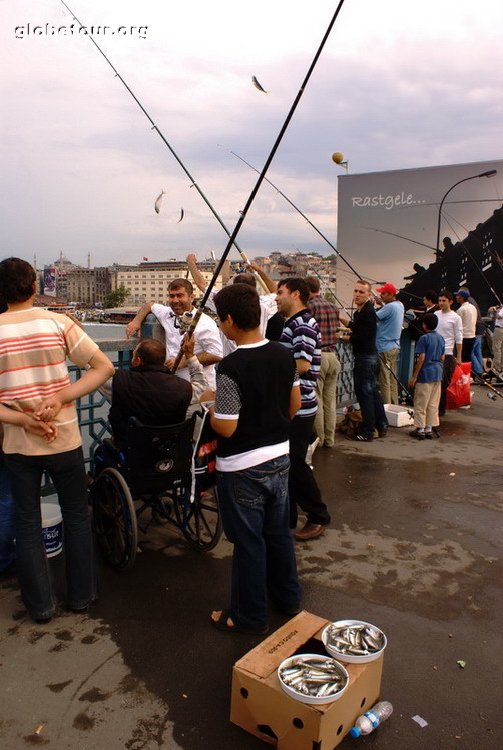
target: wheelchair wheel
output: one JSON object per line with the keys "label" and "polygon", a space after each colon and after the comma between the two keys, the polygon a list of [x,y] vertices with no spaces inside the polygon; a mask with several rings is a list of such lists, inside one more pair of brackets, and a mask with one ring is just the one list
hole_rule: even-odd
{"label": "wheelchair wheel", "polygon": [[100,473],[93,486],[92,493],[94,524],[98,546],[103,557],[107,564],[118,571],[124,571],[132,567],[135,561],[138,539],[138,535],[136,514],[129,487],[120,472],[113,468],[106,468]]}
{"label": "wheelchair wheel", "polygon": [[218,499],[216,487],[212,487],[204,492],[197,492],[193,503],[181,496],[176,497],[174,505],[175,514],[178,526],[191,546],[202,551],[208,551],[214,548],[219,542],[222,532],[222,523],[220,515]]}

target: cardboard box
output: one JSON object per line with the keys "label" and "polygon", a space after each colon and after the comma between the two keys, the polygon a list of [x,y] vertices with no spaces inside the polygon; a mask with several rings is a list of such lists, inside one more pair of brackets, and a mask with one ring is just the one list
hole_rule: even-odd
{"label": "cardboard box", "polygon": [[384,407],[389,426],[396,427],[410,426],[414,424],[413,411],[411,407],[389,404],[385,404]]}
{"label": "cardboard box", "polygon": [[252,734],[274,745],[280,750],[333,750],[342,740],[354,724],[355,719],[379,699],[383,658],[362,665],[344,664],[350,676],[349,686],[341,698],[332,703],[319,706],[304,704],[289,697],[280,686],[277,670],[283,660],[297,653],[317,653],[326,654],[321,638],[321,631],[330,622],[304,610],[239,660],[233,667],[230,721]]}

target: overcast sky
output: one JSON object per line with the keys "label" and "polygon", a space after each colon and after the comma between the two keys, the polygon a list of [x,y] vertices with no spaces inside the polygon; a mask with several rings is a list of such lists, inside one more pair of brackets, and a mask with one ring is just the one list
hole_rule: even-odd
{"label": "overcast sky", "polygon": [[[93,265],[184,257],[191,250],[203,259],[212,249],[219,256],[227,241],[224,233],[155,131],[87,37],[81,35],[45,34],[45,25],[70,27],[73,20],[59,0],[0,0],[1,81],[2,107],[0,137],[2,194],[1,205],[2,243],[0,257],[13,254],[32,260],[36,252],[38,266],[51,262],[62,252],[73,262],[86,264],[88,251]],[[337,177],[344,172],[331,161],[333,151],[343,151],[352,173],[501,159],[501,124],[503,120],[503,3],[499,0],[379,0],[347,0],[267,176],[336,244]],[[336,0],[255,0],[247,5],[229,1],[109,0],[69,0],[70,7],[86,26],[109,26],[107,33],[95,37],[231,230],[258,176],[228,153],[232,149],[261,169],[336,8]],[[309,225],[267,184],[263,184],[237,240],[251,256],[298,249],[331,252]],[[166,192],[159,215],[154,212],[154,200],[163,188]],[[270,93],[264,95],[251,84],[253,74]],[[125,36],[118,28],[132,25],[137,29]],[[43,35],[32,34],[34,26],[42,26]],[[183,206],[185,218],[177,224]]]}

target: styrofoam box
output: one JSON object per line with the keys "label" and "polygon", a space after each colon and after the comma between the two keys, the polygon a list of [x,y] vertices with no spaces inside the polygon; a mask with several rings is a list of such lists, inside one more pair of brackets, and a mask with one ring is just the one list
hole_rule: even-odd
{"label": "styrofoam box", "polygon": [[389,426],[398,427],[410,426],[414,424],[413,413],[413,409],[409,407],[389,404],[385,404],[384,407]]}

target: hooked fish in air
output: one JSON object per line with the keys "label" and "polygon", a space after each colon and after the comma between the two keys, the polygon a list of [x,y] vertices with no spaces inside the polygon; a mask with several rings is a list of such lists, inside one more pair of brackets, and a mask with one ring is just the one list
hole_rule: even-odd
{"label": "hooked fish in air", "polygon": [[179,223],[183,220],[184,216],[184,210],[182,206],[181,210],[180,217],[177,223]]}
{"label": "hooked fish in air", "polygon": [[252,82],[255,87],[260,91],[267,94],[268,93],[270,93],[264,89],[256,77],[257,76],[252,76]]}
{"label": "hooked fish in air", "polygon": [[155,202],[154,208],[156,213],[159,214],[162,201],[164,193],[165,195],[167,191],[162,190]]}

